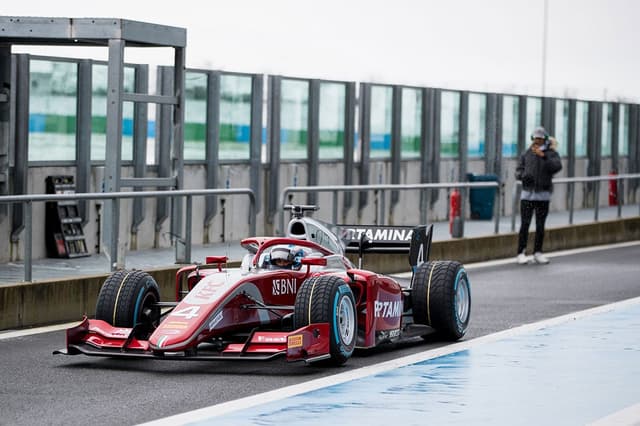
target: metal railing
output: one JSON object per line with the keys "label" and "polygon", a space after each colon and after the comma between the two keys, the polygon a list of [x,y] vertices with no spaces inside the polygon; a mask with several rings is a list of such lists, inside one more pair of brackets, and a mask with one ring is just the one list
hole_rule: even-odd
{"label": "metal railing", "polygon": [[[568,221],[569,225],[573,225],[575,194],[575,183],[581,183],[594,182],[595,186],[593,194],[594,221],[598,222],[599,210],[599,202],[600,182],[614,180],[618,181],[617,190],[617,218],[621,218],[624,199],[624,180],[640,179],[640,174],[620,174],[618,175],[590,176],[591,177],[577,177],[555,178],[552,180],[553,184],[568,184],[569,202],[568,210],[569,212],[569,217]],[[518,202],[522,186],[522,181],[516,181],[516,185],[514,185],[512,198],[511,232],[515,231],[516,216],[518,211]],[[640,213],[640,203],[639,205],[639,215]]]}
{"label": "metal railing", "polygon": [[[461,188],[463,191],[469,188],[499,188],[500,184],[495,181],[488,181],[486,182],[461,182],[439,183],[407,184],[387,184],[353,185],[317,186],[289,186],[284,188],[280,193],[279,204],[281,208],[279,222],[279,232],[284,234],[284,219],[287,196],[294,193],[309,193],[332,192],[332,222],[337,225],[338,215],[338,194],[341,192],[355,192],[380,191],[381,199],[381,210],[384,211],[385,199],[385,191],[398,191]],[[495,234],[499,233],[499,222],[500,200],[499,191],[495,190],[494,201]],[[465,202],[461,202],[461,220],[463,223],[465,214],[464,210]],[[465,201],[465,194],[462,192],[461,198]],[[381,222],[385,222],[383,216]],[[426,223],[426,215],[424,219]]]}
{"label": "metal railing", "polygon": [[[186,197],[186,213],[184,243],[184,256],[180,263],[189,263],[191,255],[192,235],[192,197],[197,196],[234,195],[248,195],[250,203],[248,219],[250,235],[254,235],[256,230],[256,218],[255,193],[249,188],[236,188],[234,189],[215,189],[179,190],[123,192],[101,193],[48,194],[4,196],[0,196],[0,204],[20,203],[24,205],[24,237],[25,241],[24,248],[24,276],[26,282],[30,282],[32,278],[32,236],[33,232],[32,217],[32,202],[48,202],[78,200],[107,200],[114,201],[118,199],[127,199],[153,197],[167,197],[171,198]],[[110,259],[117,259],[117,251],[109,253]],[[176,262],[179,255],[178,247],[176,244]],[[111,267],[113,270],[113,262]]]}

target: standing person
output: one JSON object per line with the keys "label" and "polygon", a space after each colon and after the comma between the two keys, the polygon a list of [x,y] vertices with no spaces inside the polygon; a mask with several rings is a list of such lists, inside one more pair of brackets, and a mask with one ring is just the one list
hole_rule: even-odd
{"label": "standing person", "polygon": [[517,264],[528,264],[526,249],[530,224],[534,211],[536,219],[536,228],[533,259],[536,263],[543,264],[549,263],[549,259],[542,254],[545,221],[548,214],[550,201],[553,189],[552,182],[552,176],[563,168],[560,157],[556,150],[557,141],[549,136],[543,127],[537,127],[531,136],[532,143],[520,157],[516,171],[516,178],[522,181],[521,204],[521,225],[519,234]]}

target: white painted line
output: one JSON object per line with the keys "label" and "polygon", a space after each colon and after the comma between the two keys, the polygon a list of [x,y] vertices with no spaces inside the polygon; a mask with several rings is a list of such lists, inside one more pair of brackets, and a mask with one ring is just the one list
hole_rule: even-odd
{"label": "white painted line", "polygon": [[142,424],[146,426],[164,426],[175,425],[206,420],[240,410],[280,400],[308,392],[358,379],[457,352],[470,349],[474,347],[522,334],[535,331],[593,315],[625,308],[632,305],[640,304],[640,297],[597,307],[517,327],[492,334],[411,355],[339,374],[314,380],[235,400]]}
{"label": "white painted line", "polygon": [[5,332],[0,332],[0,340],[2,340],[38,334],[56,331],[63,330],[70,328],[80,323],[80,320],[70,323],[60,324],[49,326],[33,328],[22,330],[11,331]]}
{"label": "white painted line", "polygon": [[608,426],[612,425],[621,426],[636,426],[640,425],[640,402],[610,415],[597,420],[594,422],[588,424],[588,426]]}

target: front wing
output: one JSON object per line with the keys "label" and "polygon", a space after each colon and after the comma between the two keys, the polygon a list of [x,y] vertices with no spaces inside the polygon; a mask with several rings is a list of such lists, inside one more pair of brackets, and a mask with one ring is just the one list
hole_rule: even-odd
{"label": "front wing", "polygon": [[104,321],[89,319],[85,316],[80,324],[66,331],[66,348],[54,351],[53,354],[99,356],[129,358],[143,358],[175,360],[268,360],[285,355],[287,362],[304,361],[308,363],[328,359],[330,355],[329,323],[315,323],[290,332],[270,331],[253,331],[244,343],[230,343],[222,350],[213,352],[192,350],[175,352],[152,350],[146,340],[134,338],[135,330],[131,328],[114,327]]}

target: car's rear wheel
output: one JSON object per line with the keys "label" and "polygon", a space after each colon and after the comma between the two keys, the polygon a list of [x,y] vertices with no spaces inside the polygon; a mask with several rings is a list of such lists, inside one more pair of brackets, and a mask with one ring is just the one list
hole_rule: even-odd
{"label": "car's rear wheel", "polygon": [[470,284],[463,265],[455,261],[434,261],[421,264],[414,277],[412,294],[413,312],[413,318],[416,323],[429,325],[437,331],[446,339],[457,340],[463,337],[469,325],[471,302]]}
{"label": "car's rear wheel", "polygon": [[160,301],[159,288],[155,280],[147,273],[143,271],[133,271],[121,270],[113,273],[109,276],[102,286],[98,296],[96,310],[96,319],[104,320],[115,327],[121,327],[132,328],[136,325],[142,331],[150,332],[157,326],[160,314],[159,309],[153,305]]}
{"label": "car's rear wheel", "polygon": [[354,351],[357,337],[357,324],[355,302],[353,294],[349,286],[341,278],[334,276],[319,276],[305,280],[297,293],[294,310],[293,323],[295,329],[314,323],[329,323],[330,335],[330,362],[335,365],[342,365],[350,358]]}

